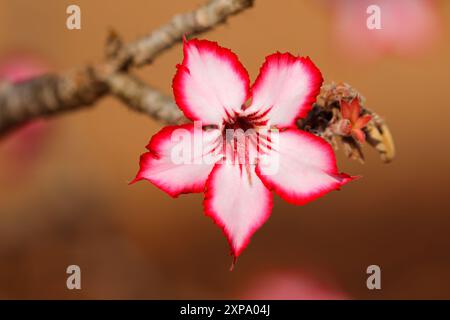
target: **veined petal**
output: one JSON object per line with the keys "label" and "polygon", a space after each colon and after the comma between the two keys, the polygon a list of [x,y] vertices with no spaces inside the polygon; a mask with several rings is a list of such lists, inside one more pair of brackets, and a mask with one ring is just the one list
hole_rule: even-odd
{"label": "veined petal", "polygon": [[215,166],[206,184],[206,189],[204,205],[206,215],[210,216],[222,229],[228,240],[232,254],[235,258],[239,256],[248,243],[255,231],[261,227],[270,215],[272,207],[272,194],[264,185],[255,173],[255,166],[246,167],[242,165],[234,165],[227,162]]}
{"label": "veined petal", "polygon": [[182,64],[178,66],[177,72],[173,80],[173,87],[175,99],[177,104],[187,117],[192,120],[199,120],[203,121],[205,125],[212,124],[222,124],[223,120],[235,112],[239,111],[247,99],[249,92],[249,77],[246,70],[239,61],[236,55],[230,50],[219,46],[217,43],[204,40],[193,39],[184,42],[184,58]]}
{"label": "veined petal", "polygon": [[141,156],[140,163],[140,168],[135,179],[131,183],[144,179],[148,180],[173,197],[177,197],[179,194],[186,193],[200,192],[204,191],[205,183],[215,163],[220,159],[220,155],[216,152],[221,150],[220,146],[221,142],[219,130],[210,130],[206,131],[191,124],[187,124],[180,126],[169,126],[164,128],[153,136],[147,147],[149,151]]}
{"label": "veined petal", "polygon": [[274,191],[288,202],[296,204],[304,204],[313,200],[333,190],[337,189],[354,178],[347,175],[338,173],[336,165],[336,161],[334,153],[330,145],[324,140],[311,134],[295,129],[289,129],[280,132],[278,142],[275,146],[264,155],[260,156],[260,162],[256,168],[256,172],[266,186]]}
{"label": "veined petal", "polygon": [[250,107],[246,109],[246,114],[252,114],[257,113],[262,114],[267,113],[266,117],[269,121],[269,125],[276,125],[279,127],[291,126],[295,124],[295,120],[300,117],[304,117],[310,110],[320,90],[323,80],[321,73],[319,70],[308,57],[295,57],[289,53],[276,53],[267,57],[252,88],[252,102]]}

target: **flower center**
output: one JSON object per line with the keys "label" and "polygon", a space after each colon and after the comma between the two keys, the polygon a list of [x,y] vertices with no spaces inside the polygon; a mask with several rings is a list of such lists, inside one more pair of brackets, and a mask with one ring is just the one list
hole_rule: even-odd
{"label": "flower center", "polygon": [[231,118],[224,123],[222,133],[223,145],[223,150],[225,158],[233,163],[238,163],[245,166],[248,171],[251,165],[255,165],[259,155],[266,152],[271,146],[270,130],[267,126],[267,120],[264,119],[264,115],[256,114],[249,114],[251,115],[241,116],[237,115]]}
{"label": "flower center", "polygon": [[226,158],[234,163],[249,165],[249,150],[252,144],[251,140],[255,132],[254,125],[251,120],[244,117],[237,116],[225,122],[222,133],[224,145],[223,145]]}
{"label": "flower center", "polygon": [[254,129],[254,123],[253,125],[252,120],[245,117],[239,117],[239,116],[235,118],[230,120],[230,121],[225,123],[224,128],[225,132],[227,130],[235,130],[242,129],[244,132],[250,129]]}

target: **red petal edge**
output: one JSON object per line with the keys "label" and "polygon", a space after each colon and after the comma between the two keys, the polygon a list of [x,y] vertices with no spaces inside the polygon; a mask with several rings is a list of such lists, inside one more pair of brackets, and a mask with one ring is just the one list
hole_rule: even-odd
{"label": "red petal edge", "polygon": [[[176,104],[177,104],[187,118],[193,121],[200,120],[203,120],[196,116],[189,105],[185,101],[183,94],[183,88],[182,84],[185,73],[189,75],[190,71],[187,65],[188,61],[187,46],[193,45],[200,49],[212,52],[216,55],[230,62],[235,72],[240,75],[243,82],[245,82],[247,89],[250,85],[250,80],[248,72],[239,60],[236,54],[229,49],[219,46],[217,42],[200,39],[195,39],[187,40],[183,37],[183,59],[182,63],[177,65],[177,70],[172,82],[172,87]],[[250,90],[249,88],[246,100],[250,97]]]}

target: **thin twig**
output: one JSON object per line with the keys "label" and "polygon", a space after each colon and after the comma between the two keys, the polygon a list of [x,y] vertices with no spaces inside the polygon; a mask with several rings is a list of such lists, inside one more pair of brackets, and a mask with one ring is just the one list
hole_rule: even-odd
{"label": "thin twig", "polygon": [[184,116],[178,107],[171,98],[162,94],[157,90],[145,84],[137,78],[125,73],[118,73],[110,80],[110,86],[111,92],[119,98],[128,106],[134,110],[145,113],[146,114],[157,120],[161,120],[170,124],[176,124],[182,122]]}
{"label": "thin twig", "polygon": [[[169,23],[147,35],[127,45],[117,44],[112,45],[110,40],[107,49],[107,59],[102,63],[87,66],[58,74],[49,74],[15,85],[7,83],[0,84],[0,136],[14,128],[35,118],[53,116],[67,111],[76,110],[82,107],[92,105],[105,95],[113,92],[130,107],[147,113],[151,116],[172,122],[178,117],[173,109],[173,102],[133,77],[127,80],[127,73],[131,67],[139,67],[151,62],[160,54],[182,40],[182,37],[202,33],[226,21],[229,16],[236,14],[252,6],[254,0],[211,0],[193,11],[175,16]],[[132,92],[125,92],[126,88],[137,89]],[[128,83],[128,86],[120,87],[119,83]],[[137,92],[141,92],[144,97],[136,97]],[[163,107],[164,102],[168,104]]]}

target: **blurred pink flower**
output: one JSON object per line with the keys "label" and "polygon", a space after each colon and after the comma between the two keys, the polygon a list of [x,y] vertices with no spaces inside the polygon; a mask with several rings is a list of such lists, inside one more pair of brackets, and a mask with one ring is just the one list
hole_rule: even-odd
{"label": "blurred pink flower", "polygon": [[9,81],[14,83],[18,83],[43,74],[48,70],[44,62],[30,54],[20,53],[11,53],[0,57],[0,79]]}
{"label": "blurred pink flower", "polygon": [[[12,172],[14,176],[25,171],[44,147],[45,143],[49,136],[50,129],[48,123],[43,120],[35,120],[35,121],[27,123],[9,133],[0,139],[0,149],[3,159],[7,161],[9,170],[1,170],[3,171]],[[12,83],[19,83],[45,73],[47,69],[46,64],[40,59],[31,54],[21,53],[10,53],[0,57],[0,81],[8,81]],[[18,170],[15,170],[16,166]]]}
{"label": "blurred pink flower", "polygon": [[248,288],[239,298],[250,300],[342,300],[349,299],[349,296],[344,292],[338,289],[334,284],[319,280],[312,275],[303,272],[285,271],[277,271],[260,275],[251,282]]}
{"label": "blurred pink flower", "polygon": [[[439,14],[437,2],[433,0],[334,0],[328,2],[333,11],[333,29],[336,45],[346,53],[354,57],[364,59],[372,59],[384,54],[394,54],[402,56],[414,56],[422,53],[431,47],[439,37],[441,32],[441,15]],[[367,8],[372,5],[377,5],[380,9],[381,15],[381,29],[368,29],[367,20],[372,14],[367,12]]]}

